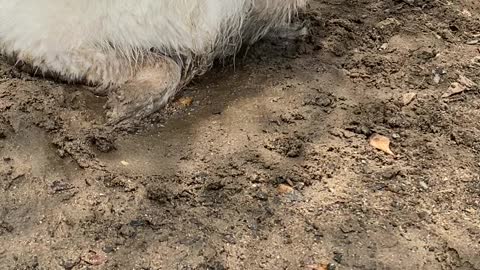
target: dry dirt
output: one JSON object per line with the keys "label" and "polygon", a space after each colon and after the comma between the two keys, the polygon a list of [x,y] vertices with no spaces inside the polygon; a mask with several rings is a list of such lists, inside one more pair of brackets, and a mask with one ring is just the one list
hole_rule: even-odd
{"label": "dry dirt", "polygon": [[[136,125],[113,130],[104,125],[104,98],[96,97],[81,86],[64,84],[30,76],[0,60],[0,269],[356,269],[480,269],[480,3],[476,0],[314,0],[305,16],[311,33],[303,42],[265,41],[251,50],[245,58],[238,57],[234,65],[228,61],[192,84],[167,109]],[[390,137],[393,156],[369,146],[369,137],[375,133]],[[450,95],[452,84],[459,93]]]}

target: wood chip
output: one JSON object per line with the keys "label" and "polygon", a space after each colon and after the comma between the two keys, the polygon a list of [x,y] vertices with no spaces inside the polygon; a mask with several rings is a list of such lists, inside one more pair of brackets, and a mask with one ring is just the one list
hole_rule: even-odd
{"label": "wood chip", "polygon": [[467,88],[467,87],[457,82],[455,82],[451,84],[447,91],[447,92],[442,95],[442,98],[446,98],[451,96],[454,95],[464,92]]}
{"label": "wood chip", "polygon": [[458,82],[463,85],[467,87],[467,88],[471,88],[477,86],[477,84],[468,78],[463,75],[459,75],[459,77]]}
{"label": "wood chip", "polygon": [[382,151],[388,154],[393,155],[394,155],[390,148],[390,142],[391,142],[389,138],[382,135],[377,134],[373,134],[375,135],[372,135],[369,141],[370,145],[377,149]]}
{"label": "wood chip", "polygon": [[454,95],[459,94],[467,90],[477,86],[477,84],[468,78],[461,74],[459,74],[458,77],[457,81],[452,83],[446,92],[442,95],[442,98],[446,98]]}
{"label": "wood chip", "polygon": [[457,82],[453,82],[448,89],[442,96],[442,98],[444,98],[461,93],[469,89],[477,86],[477,84],[465,76],[460,74],[458,79]]}
{"label": "wood chip", "polygon": [[416,98],[417,94],[413,92],[409,92],[409,93],[404,94],[401,99],[402,104],[403,106],[407,106],[409,104]]}

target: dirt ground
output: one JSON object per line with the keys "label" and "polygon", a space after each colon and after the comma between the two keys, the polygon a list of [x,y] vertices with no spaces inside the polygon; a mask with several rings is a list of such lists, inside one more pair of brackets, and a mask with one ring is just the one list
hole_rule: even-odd
{"label": "dirt ground", "polygon": [[[68,85],[29,76],[0,60],[0,269],[311,269],[480,269],[480,2],[476,0],[313,0],[309,12],[305,15],[311,34],[302,41],[269,40],[257,45],[243,58],[221,65],[189,86],[167,109],[134,126],[112,129],[104,125],[104,98],[94,96],[82,86]],[[389,137],[394,156],[378,150],[368,143],[373,133]]]}

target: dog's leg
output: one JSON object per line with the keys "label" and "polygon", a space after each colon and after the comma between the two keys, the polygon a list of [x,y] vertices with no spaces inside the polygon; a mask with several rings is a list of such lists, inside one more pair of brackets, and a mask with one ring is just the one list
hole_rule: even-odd
{"label": "dog's leg", "polygon": [[104,51],[92,49],[83,49],[69,52],[52,54],[40,57],[35,57],[22,52],[15,57],[19,63],[25,63],[25,68],[33,73],[56,77],[64,81],[85,83],[91,86],[94,93],[101,95],[108,95],[107,115],[110,125],[131,118],[140,119],[158,110],[167,103],[170,98],[175,94],[179,87],[182,79],[182,71],[180,66],[171,58],[147,52],[136,56],[124,57],[113,51]]}
{"label": "dog's leg", "polygon": [[110,124],[116,124],[127,119],[140,119],[162,108],[177,91],[181,83],[182,77],[182,72],[181,68],[175,61],[168,57],[164,56],[156,56],[148,59],[141,68],[137,70],[134,76],[124,84],[109,93],[109,99],[107,105],[110,108],[107,114]]}

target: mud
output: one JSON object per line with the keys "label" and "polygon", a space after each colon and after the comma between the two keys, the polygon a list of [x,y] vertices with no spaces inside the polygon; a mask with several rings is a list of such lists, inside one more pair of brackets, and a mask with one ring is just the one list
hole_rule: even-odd
{"label": "mud", "polygon": [[[302,41],[268,40],[250,49],[246,56],[218,64],[212,72],[194,82],[166,109],[141,122],[116,128],[105,126],[104,98],[95,96],[82,86],[70,85],[30,76],[0,60],[0,269],[466,269],[480,269],[480,5],[478,1],[394,0],[314,0],[308,13],[303,15],[308,22],[311,34]],[[372,133],[390,137],[393,156],[375,149],[367,142]]]}

